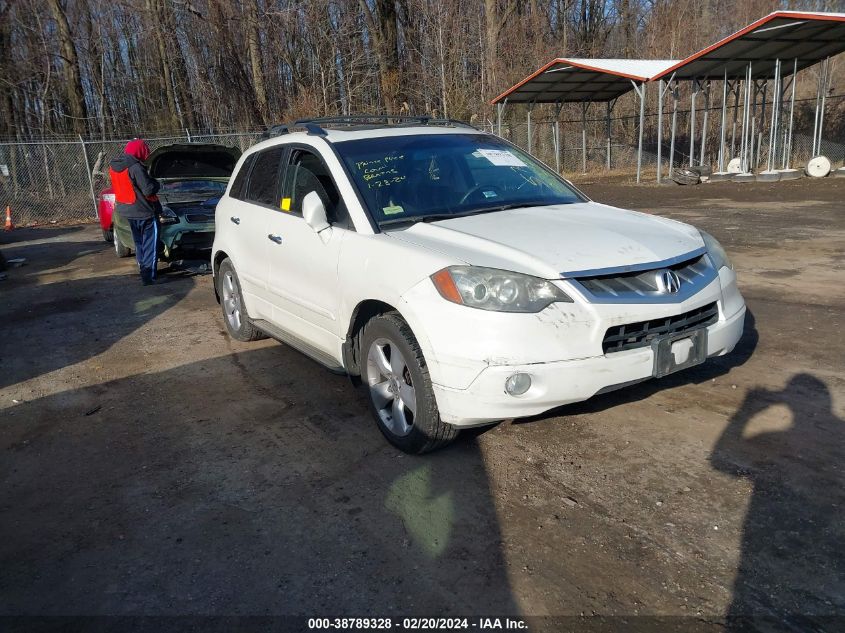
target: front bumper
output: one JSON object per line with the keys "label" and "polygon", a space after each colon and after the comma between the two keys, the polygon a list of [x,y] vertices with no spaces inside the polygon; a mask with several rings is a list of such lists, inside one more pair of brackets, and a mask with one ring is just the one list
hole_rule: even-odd
{"label": "front bumper", "polygon": [[[536,415],[562,405],[585,400],[599,393],[653,377],[654,354],[650,346],[615,352],[603,353],[602,340],[609,327],[677,315],[715,302],[718,307],[718,320],[707,327],[707,357],[718,356],[732,351],[742,335],[746,306],[737,288],[735,272],[723,267],[716,279],[695,295],[676,304],[603,304],[586,302],[571,288],[563,287],[575,299],[574,303],[554,304],[539,314],[507,314],[475,310],[443,301],[429,280],[423,281],[405,296],[412,329],[425,332],[418,339],[426,358],[440,415],[444,421],[457,426],[476,426],[504,419]],[[532,377],[532,387],[524,395],[512,396],[505,392],[506,379],[516,373],[526,373]]]}
{"label": "front bumper", "polygon": [[215,227],[213,222],[200,224],[194,223],[181,222],[170,225],[162,225],[160,232],[160,240],[166,257],[171,257],[175,255],[175,251],[190,251],[211,250],[214,238]]}
{"label": "front bumper", "polygon": [[[654,355],[650,346],[637,349],[584,359],[520,365],[494,366],[486,368],[466,390],[450,389],[440,385],[434,385],[434,392],[443,420],[457,426],[476,426],[503,419],[537,415],[559,406],[585,400],[599,393],[651,378],[654,364]],[[731,351],[740,339],[743,329],[745,310],[744,305],[739,312],[708,327],[707,357],[723,355]],[[522,396],[511,396],[505,393],[504,386],[507,378],[516,373],[526,373],[532,377],[532,387]]]}

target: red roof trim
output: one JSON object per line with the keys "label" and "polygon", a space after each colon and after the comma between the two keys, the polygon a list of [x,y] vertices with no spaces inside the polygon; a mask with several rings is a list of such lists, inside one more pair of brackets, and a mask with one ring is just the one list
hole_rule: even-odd
{"label": "red roof trim", "polygon": [[788,11],[775,12],[761,18],[737,32],[694,54],[688,57],[661,73],[652,78],[652,81],[661,79],[689,63],[696,60],[730,42],[741,37],[746,34],[757,29],[771,21],[779,18],[824,21],[832,21],[845,22],[845,17],[833,15],[826,15],[814,13],[807,13]]}
{"label": "red roof trim", "polygon": [[580,69],[603,74],[611,75],[642,82],[647,81],[649,78],[609,70],[571,61],[565,58],[556,58],[545,65],[538,70],[490,101],[490,105],[494,105],[499,101],[508,96],[519,88],[547,70],[554,65],[559,64],[565,64],[573,66]]}

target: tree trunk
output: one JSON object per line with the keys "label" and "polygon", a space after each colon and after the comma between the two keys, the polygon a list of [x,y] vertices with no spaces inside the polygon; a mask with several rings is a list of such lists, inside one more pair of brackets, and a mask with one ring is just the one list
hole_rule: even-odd
{"label": "tree trunk", "polygon": [[269,109],[264,75],[262,67],[262,59],[260,47],[259,25],[257,17],[257,0],[245,0],[246,21],[248,50],[253,87],[258,108],[264,124],[268,124]]}
{"label": "tree trunk", "polygon": [[169,117],[169,127],[171,131],[179,130],[184,127],[183,123],[180,119],[176,101],[173,80],[167,47],[164,37],[165,21],[160,0],[146,0],[146,8],[153,21],[152,27],[161,70],[160,83],[167,100],[167,110]]}
{"label": "tree trunk", "polygon": [[375,10],[371,11],[366,0],[358,0],[370,30],[375,46],[379,71],[379,81],[383,106],[388,113],[396,112],[398,104],[399,86],[399,66],[397,17],[395,0],[375,0]]}
{"label": "tree trunk", "polygon": [[77,54],[71,33],[66,13],[59,0],[47,0],[56,22],[61,53],[64,61],[64,80],[66,96],[70,110],[74,132],[81,134],[86,132],[88,114],[82,87],[80,68]]}
{"label": "tree trunk", "polygon": [[498,0],[485,0],[485,21],[486,43],[485,60],[487,69],[488,85],[492,87],[492,92],[496,92],[498,85],[497,69],[499,24],[498,23]]}

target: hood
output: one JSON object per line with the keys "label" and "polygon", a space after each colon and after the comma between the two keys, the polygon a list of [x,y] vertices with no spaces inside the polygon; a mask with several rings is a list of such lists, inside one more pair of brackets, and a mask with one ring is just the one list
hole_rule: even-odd
{"label": "hood", "polygon": [[150,175],[155,178],[229,178],[241,154],[237,148],[213,144],[175,144],[157,148],[150,156],[147,162]]}
{"label": "hood", "polygon": [[663,261],[702,248],[703,240],[694,227],[668,219],[590,202],[573,204],[523,208],[426,223],[417,223],[406,229],[388,232],[391,237],[441,253],[468,264],[515,271],[551,279],[582,271],[624,267]]}
{"label": "hood", "polygon": [[133,164],[141,162],[133,156],[124,153],[117,156],[110,161],[109,166],[116,172],[120,172],[129,168]]}

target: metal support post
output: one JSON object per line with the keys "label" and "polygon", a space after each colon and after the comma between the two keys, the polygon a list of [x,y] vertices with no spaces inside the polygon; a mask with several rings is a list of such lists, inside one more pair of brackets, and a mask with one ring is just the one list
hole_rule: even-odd
{"label": "metal support post", "polygon": [[693,79],[691,100],[690,119],[690,142],[689,167],[692,168],[695,164],[694,156],[695,154],[695,130],[696,108],[696,100],[698,91],[700,86],[697,79]]}
{"label": "metal support post", "polygon": [[641,181],[642,157],[644,125],[646,92],[646,82],[641,83],[639,89],[637,89],[636,83],[632,82],[636,91],[640,98],[640,106],[639,127],[638,144],[637,167],[637,176],[636,181],[639,185]]}
{"label": "metal support post", "polygon": [[750,144],[749,167],[748,171],[753,172],[756,167],[756,157],[757,139],[756,135],[757,131],[757,98],[758,92],[757,81],[752,78],[752,93],[750,109],[750,133],[749,140]]}
{"label": "metal support post", "polygon": [[562,107],[562,103],[558,102],[555,111],[555,119],[553,132],[555,141],[555,164],[557,173],[561,174],[561,149],[560,126],[560,122],[559,120]]}
{"label": "metal support post", "polygon": [[532,154],[532,136],[531,115],[533,104],[530,104],[527,109],[527,150],[529,154]]}
{"label": "metal support post", "polygon": [[825,112],[826,98],[828,92],[828,88],[830,72],[830,59],[829,57],[824,60],[822,68],[822,76],[823,78],[821,96],[821,107],[819,119],[817,149],[816,153],[821,154],[822,149],[821,147]]}
{"label": "metal support post", "polygon": [[582,102],[582,172],[586,174],[587,172],[587,154],[586,131],[586,117],[588,106],[588,102]]}
{"label": "metal support post", "polygon": [[664,81],[661,79],[658,84],[658,89],[657,110],[658,114],[657,125],[657,183],[661,184],[662,168],[662,145],[663,111],[664,87]]}
{"label": "metal support post", "polygon": [[612,100],[607,102],[606,103],[606,141],[607,145],[606,156],[606,168],[609,172],[611,168],[611,122]]}
{"label": "metal support post", "polygon": [[779,116],[781,88],[780,59],[776,59],[775,64],[773,84],[773,89],[772,108],[770,125],[769,146],[767,166],[767,171],[771,171],[774,165],[773,162],[777,160],[777,144],[779,129]]}
{"label": "metal support post", "polygon": [[699,165],[703,167],[705,158],[707,133],[708,129],[709,110],[710,104],[710,82],[708,79],[704,85],[704,91],[703,89],[705,107],[704,112],[702,125],[700,155]]}
{"label": "metal support post", "polygon": [[722,102],[720,140],[718,159],[718,172],[723,173],[725,170],[726,161],[725,160],[726,121],[727,109],[727,94],[728,90],[727,69],[726,67],[724,73]]}
{"label": "metal support post", "polygon": [[677,83],[672,86],[672,79],[669,83],[672,91],[673,109],[671,123],[670,142],[669,165],[669,176],[672,177],[672,171],[674,167],[674,163],[675,143],[677,127],[677,118],[679,95]]}
{"label": "metal support post", "polygon": [[93,206],[93,217],[97,217],[98,213],[96,197],[94,189],[93,177],[87,154],[86,145],[80,133],[78,136],[82,151],[89,183],[89,193],[90,193]]}
{"label": "metal support post", "polygon": [[736,136],[738,120],[740,94],[741,90],[741,80],[735,80],[732,89],[734,100],[732,128],[731,141],[731,147],[729,157],[725,164],[736,155]]}
{"label": "metal support post", "polygon": [[502,134],[502,120],[504,107],[504,103],[497,103],[497,134],[500,138]]}
{"label": "metal support post", "polygon": [[792,79],[790,105],[790,112],[788,128],[788,139],[785,145],[786,147],[784,168],[789,170],[791,162],[791,156],[793,137],[794,109],[795,99],[795,91],[797,75],[797,58],[795,58]]}
{"label": "metal support post", "polygon": [[749,156],[749,142],[750,112],[750,106],[752,87],[752,70],[750,62],[746,68],[745,77],[742,130],[740,154],[741,154],[742,172],[747,174],[750,165]]}

